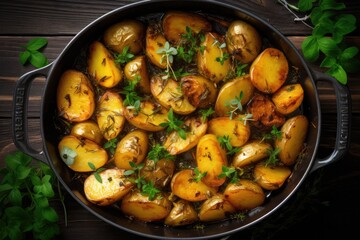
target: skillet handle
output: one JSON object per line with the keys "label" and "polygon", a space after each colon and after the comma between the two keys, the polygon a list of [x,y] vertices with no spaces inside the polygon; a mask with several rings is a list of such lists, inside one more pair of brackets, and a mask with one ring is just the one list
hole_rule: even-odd
{"label": "skillet handle", "polygon": [[21,151],[29,155],[35,159],[40,160],[46,164],[46,159],[42,151],[36,150],[29,145],[28,132],[27,105],[28,107],[29,95],[30,87],[32,82],[36,77],[43,76],[47,77],[49,70],[53,63],[51,63],[44,67],[28,72],[21,76],[17,82],[13,95],[13,100],[12,123],[12,136],[15,146]]}
{"label": "skillet handle", "polygon": [[332,153],[328,157],[321,159],[317,159],[312,167],[311,172],[312,172],[331,163],[335,162],[344,157],[348,150],[350,145],[351,113],[351,95],[349,90],[347,86],[341,84],[334,78],[326,74],[314,70],[315,80],[316,82],[321,81],[325,81],[329,82],[333,85],[336,96],[337,123],[336,140],[334,149]]}

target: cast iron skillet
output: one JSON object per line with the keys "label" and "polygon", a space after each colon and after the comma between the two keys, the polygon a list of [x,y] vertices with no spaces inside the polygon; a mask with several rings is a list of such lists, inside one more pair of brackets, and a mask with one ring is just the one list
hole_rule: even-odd
{"label": "cast iron skillet", "polygon": [[[349,147],[350,127],[351,99],[347,87],[340,84],[334,79],[323,74],[310,71],[304,60],[292,43],[277,30],[265,21],[249,12],[232,5],[211,0],[202,1],[198,0],[177,0],[171,1],[156,0],[152,1],[142,1],[113,10],[92,22],[75,36],[54,62],[43,68],[25,74],[18,80],[14,95],[13,124],[13,136],[14,142],[18,148],[33,157],[49,164],[66,190],[86,209],[104,221],[116,227],[141,236],[159,239],[205,239],[221,237],[240,231],[251,226],[272,214],[294,194],[309,173],[317,169],[342,158]],[[214,224],[206,225],[204,229],[185,228],[168,228],[160,224],[144,223],[137,221],[131,221],[112,208],[99,207],[87,202],[81,188],[75,187],[71,180],[73,173],[62,161],[57,150],[58,137],[54,128],[53,120],[56,107],[56,91],[59,79],[63,71],[71,67],[80,49],[101,35],[106,27],[123,19],[154,13],[164,12],[167,10],[199,11],[222,16],[231,19],[242,19],[250,23],[276,47],[280,48],[285,54],[290,64],[298,67],[301,78],[300,82],[305,91],[303,110],[311,123],[306,141],[308,149],[303,159],[296,164],[294,172],[282,190],[271,193],[271,199],[262,206],[252,211],[244,221],[236,220],[227,220]],[[337,96],[337,114],[338,120],[336,142],[333,152],[326,159],[317,159],[317,153],[321,131],[321,110],[316,85],[317,81],[326,81],[331,83]],[[28,94],[32,81],[39,76],[46,76],[45,88],[42,96],[41,113],[41,134],[43,142],[43,151],[34,150],[28,142],[27,129],[27,112]]]}

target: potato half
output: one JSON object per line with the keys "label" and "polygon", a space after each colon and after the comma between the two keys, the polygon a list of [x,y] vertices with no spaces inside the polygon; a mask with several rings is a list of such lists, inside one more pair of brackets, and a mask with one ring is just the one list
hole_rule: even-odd
{"label": "potato half", "polygon": [[180,199],[179,201],[175,202],[173,202],[173,207],[171,211],[164,221],[165,225],[172,226],[181,226],[188,225],[197,221],[198,219],[198,215],[195,209],[190,202]]}
{"label": "potato half", "polygon": [[249,142],[241,147],[240,151],[235,154],[232,160],[232,165],[237,168],[241,168],[258,162],[269,155],[269,150],[273,149],[271,145],[271,144],[259,140],[256,140]]}
{"label": "potato half", "polygon": [[298,109],[302,103],[304,96],[304,92],[302,87],[301,84],[297,83],[296,84],[292,84],[286,85],[282,87],[272,95],[272,100],[276,107],[276,110],[280,113],[284,115],[290,114],[291,113]]}
{"label": "potato half", "polygon": [[222,220],[228,217],[237,210],[235,208],[229,201],[225,199],[224,195],[220,194],[217,194],[204,201],[200,207],[199,216],[200,221],[207,222],[213,221]]}
{"label": "potato half", "polygon": [[103,137],[103,136],[99,127],[97,123],[91,120],[87,120],[87,121],[80,122],[75,124],[72,128],[71,130],[71,134],[80,138],[86,138],[95,142],[98,144],[101,144]]}
{"label": "potato half", "polygon": [[291,174],[291,172],[290,168],[286,166],[276,165],[267,165],[263,162],[259,162],[261,163],[256,164],[253,175],[255,180],[263,189],[270,190],[274,190],[278,189],[283,186],[283,185],[287,179]]}

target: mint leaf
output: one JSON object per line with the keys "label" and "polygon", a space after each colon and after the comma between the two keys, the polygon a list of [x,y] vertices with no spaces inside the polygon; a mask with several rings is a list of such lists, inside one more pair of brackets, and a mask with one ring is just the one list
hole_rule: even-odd
{"label": "mint leaf", "polygon": [[300,0],[298,3],[298,5],[299,11],[304,12],[311,10],[313,6],[313,1],[311,0]]}
{"label": "mint leaf", "polygon": [[341,52],[340,48],[338,47],[336,42],[331,38],[327,37],[323,37],[317,40],[319,48],[324,54],[328,56],[332,56],[334,57],[338,56]]}
{"label": "mint leaf", "polygon": [[21,64],[24,65],[28,60],[31,55],[29,51],[27,50],[25,51],[20,53],[19,56]]}
{"label": "mint leaf", "polygon": [[319,56],[319,46],[317,40],[314,36],[308,36],[303,42],[301,48],[302,46],[302,51],[304,56],[308,61],[313,62],[317,60]]}
{"label": "mint leaf", "polygon": [[34,38],[30,40],[29,41],[26,46],[26,49],[30,51],[36,51],[40,49],[46,45],[47,45],[48,41],[47,39],[43,38]]}
{"label": "mint leaf", "polygon": [[34,67],[39,68],[40,68],[48,64],[48,61],[45,55],[40,52],[36,51],[32,53],[31,52],[31,57],[29,59],[30,62]]}
{"label": "mint leaf", "polygon": [[338,64],[334,64],[326,73],[329,74],[335,78],[341,83],[343,84],[347,84],[347,75],[345,71],[342,66]]}
{"label": "mint leaf", "polygon": [[28,62],[34,66],[34,67],[39,68],[46,66],[48,64],[48,60],[46,56],[42,53],[39,50],[48,44],[48,40],[44,38],[34,38],[30,40],[29,40],[26,46],[23,46],[24,49],[25,47],[25,51],[19,53],[19,60],[22,65],[24,65]]}

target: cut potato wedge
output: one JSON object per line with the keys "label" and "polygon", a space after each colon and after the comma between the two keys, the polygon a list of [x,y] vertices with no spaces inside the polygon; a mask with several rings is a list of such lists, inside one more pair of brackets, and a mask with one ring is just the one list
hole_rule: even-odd
{"label": "cut potato wedge", "polygon": [[259,162],[261,163],[256,164],[253,175],[255,180],[263,189],[270,190],[274,190],[278,189],[283,186],[283,185],[288,178],[291,174],[291,172],[290,168],[286,166],[275,165],[267,165],[263,162]]}

